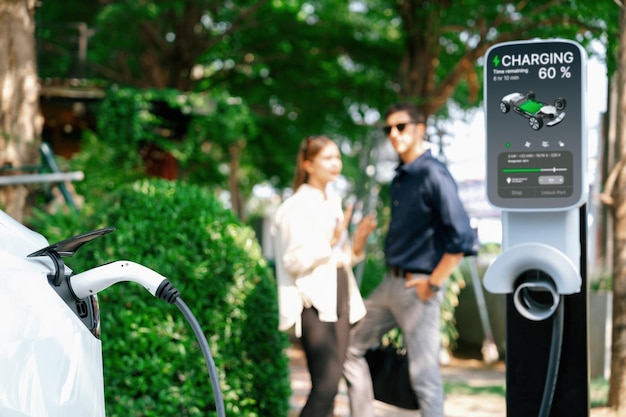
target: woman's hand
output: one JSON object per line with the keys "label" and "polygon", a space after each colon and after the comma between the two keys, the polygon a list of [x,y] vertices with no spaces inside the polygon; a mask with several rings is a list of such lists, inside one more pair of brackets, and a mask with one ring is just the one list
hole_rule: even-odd
{"label": "woman's hand", "polygon": [[337,221],[333,235],[330,243],[331,247],[338,243],[341,238],[343,234],[348,228],[353,214],[354,206],[349,204],[344,211],[344,217],[343,221]]}
{"label": "woman's hand", "polygon": [[359,223],[354,233],[353,238],[353,251],[355,255],[359,256],[363,251],[365,247],[368,238],[372,232],[376,229],[377,225],[377,220],[375,214],[369,214],[362,219]]}

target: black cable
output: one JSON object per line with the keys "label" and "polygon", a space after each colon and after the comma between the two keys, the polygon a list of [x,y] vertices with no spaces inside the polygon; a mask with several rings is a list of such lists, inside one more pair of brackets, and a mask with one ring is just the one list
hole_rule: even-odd
{"label": "black cable", "polygon": [[219,380],[208,342],[197,320],[191,311],[181,298],[177,297],[172,303],[177,306],[189,323],[195,334],[203,354],[211,380],[211,384],[213,389],[217,413],[218,417],[226,417],[224,406]]}
{"label": "black cable", "polygon": [[552,333],[550,354],[546,379],[542,401],[540,408],[538,417],[549,417],[551,409],[556,386],[562,347],[564,319],[563,295],[560,295],[559,304],[555,313],[553,316]]}

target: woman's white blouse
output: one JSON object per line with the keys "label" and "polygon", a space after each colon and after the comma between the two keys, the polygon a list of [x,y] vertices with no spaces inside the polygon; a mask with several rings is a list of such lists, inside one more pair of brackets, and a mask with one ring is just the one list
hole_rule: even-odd
{"label": "woman's white blouse", "polygon": [[295,325],[296,336],[301,337],[301,313],[304,307],[316,307],[321,321],[332,322],[337,320],[337,287],[337,264],[344,264],[348,277],[349,300],[350,306],[350,322],[355,323],[365,315],[365,307],[351,267],[363,258],[353,254],[350,240],[345,235],[334,249],[330,244],[337,223],[344,219],[340,198],[303,183],[296,193],[284,201],[276,212],[274,236],[279,309],[279,329],[286,330]]}

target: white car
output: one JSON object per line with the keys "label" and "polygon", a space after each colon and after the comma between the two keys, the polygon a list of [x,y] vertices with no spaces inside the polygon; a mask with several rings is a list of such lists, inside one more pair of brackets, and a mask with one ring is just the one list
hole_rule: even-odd
{"label": "white car", "polygon": [[538,130],[542,128],[545,119],[547,126],[551,127],[559,123],[564,119],[565,115],[564,109],[566,105],[565,99],[561,98],[555,98],[554,105],[550,105],[535,98],[534,92],[530,91],[526,94],[515,92],[507,95],[503,97],[500,103],[500,109],[503,113],[507,113],[512,109],[517,113],[523,116],[529,120],[530,127],[534,130]]}

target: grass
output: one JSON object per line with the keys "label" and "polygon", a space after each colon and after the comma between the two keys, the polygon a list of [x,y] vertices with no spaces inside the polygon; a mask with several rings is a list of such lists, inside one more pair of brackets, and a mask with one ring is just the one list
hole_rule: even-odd
{"label": "grass", "polygon": [[[445,393],[449,395],[453,394],[462,395],[493,396],[506,397],[506,388],[504,384],[499,384],[474,386],[464,382],[444,382]],[[608,381],[602,378],[598,378],[590,380],[589,395],[590,404],[591,408],[596,407],[602,407],[606,406],[609,388]]]}
{"label": "grass", "polygon": [[444,389],[446,394],[467,395],[493,395],[503,397],[506,395],[506,389],[504,384],[474,386],[465,382],[444,382]]}
{"label": "grass", "polygon": [[608,398],[609,385],[608,381],[602,378],[591,379],[590,388],[590,401],[591,407],[601,407],[606,406]]}

